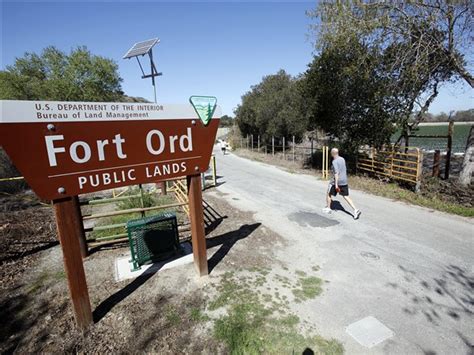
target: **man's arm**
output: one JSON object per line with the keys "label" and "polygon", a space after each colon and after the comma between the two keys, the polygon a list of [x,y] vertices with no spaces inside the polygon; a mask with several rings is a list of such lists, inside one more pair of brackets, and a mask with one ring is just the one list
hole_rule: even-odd
{"label": "man's arm", "polygon": [[337,190],[338,186],[339,174],[339,170],[335,162],[335,160],[333,160],[332,163],[332,165],[334,173],[334,179],[335,187]]}

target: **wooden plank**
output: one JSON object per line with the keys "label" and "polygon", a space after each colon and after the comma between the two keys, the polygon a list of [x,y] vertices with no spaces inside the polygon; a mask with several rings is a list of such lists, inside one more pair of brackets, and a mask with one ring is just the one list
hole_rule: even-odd
{"label": "wooden plank", "polygon": [[183,205],[182,203],[173,203],[175,204],[170,204],[158,206],[149,207],[145,208],[136,208],[124,210],[115,211],[111,212],[94,214],[95,215],[89,215],[84,217],[83,220],[88,220],[96,218],[108,217],[113,216],[130,214],[134,213],[138,213],[155,210],[171,208],[175,207],[179,207]]}
{"label": "wooden plank", "polygon": [[93,320],[87,285],[80,248],[78,223],[82,221],[77,221],[77,207],[72,197],[59,200],[54,200],[53,204],[55,212],[57,230],[63,253],[64,264],[68,282],[70,295],[73,306],[75,319],[78,327],[83,330],[87,329],[91,325]]}
{"label": "wooden plank", "polygon": [[195,268],[199,276],[208,275],[208,267],[206,243],[205,237],[202,198],[201,183],[199,175],[187,176],[188,191],[188,195],[190,215],[192,242],[193,251]]}

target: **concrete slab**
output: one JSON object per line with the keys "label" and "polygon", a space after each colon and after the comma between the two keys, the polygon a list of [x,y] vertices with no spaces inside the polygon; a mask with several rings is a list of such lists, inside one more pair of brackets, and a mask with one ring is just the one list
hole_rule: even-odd
{"label": "concrete slab", "polygon": [[132,271],[132,265],[130,261],[131,255],[129,254],[115,259],[115,279],[117,282],[122,281],[128,279],[132,279],[144,274],[158,271],[168,269],[193,262],[192,247],[190,243],[186,242],[181,244],[183,250],[184,256],[178,257],[163,261],[155,263],[142,266],[140,270]]}
{"label": "concrete slab", "polygon": [[390,338],[394,335],[394,332],[387,327],[373,316],[369,316],[349,325],[346,329],[346,332],[350,335],[360,344],[365,347],[370,348]]}

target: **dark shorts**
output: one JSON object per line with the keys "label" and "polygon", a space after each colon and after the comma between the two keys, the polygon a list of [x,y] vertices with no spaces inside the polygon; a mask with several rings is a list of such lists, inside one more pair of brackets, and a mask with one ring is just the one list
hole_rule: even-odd
{"label": "dark shorts", "polygon": [[[342,196],[348,196],[349,194],[349,189],[348,185],[339,185],[340,192],[338,193]],[[337,191],[336,190],[335,185],[331,184],[330,183],[328,191],[329,195],[335,196],[337,195]]]}

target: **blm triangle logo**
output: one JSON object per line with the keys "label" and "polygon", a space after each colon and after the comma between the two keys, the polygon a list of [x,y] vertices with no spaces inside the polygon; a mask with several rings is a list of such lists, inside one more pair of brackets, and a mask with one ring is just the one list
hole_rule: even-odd
{"label": "blm triangle logo", "polygon": [[217,98],[212,96],[191,96],[189,100],[199,117],[205,126],[207,126],[212,118],[213,115],[216,108]]}

